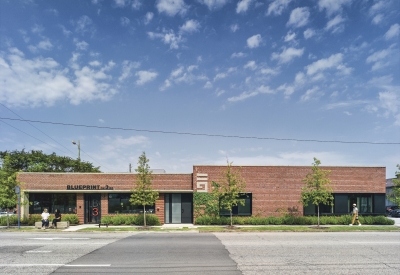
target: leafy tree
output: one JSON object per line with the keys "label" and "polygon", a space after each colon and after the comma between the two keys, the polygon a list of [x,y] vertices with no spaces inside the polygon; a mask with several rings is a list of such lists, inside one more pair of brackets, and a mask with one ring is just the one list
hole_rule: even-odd
{"label": "leafy tree", "polygon": [[394,184],[392,191],[388,196],[388,199],[397,205],[400,205],[400,164],[398,164],[397,167],[399,171],[396,171],[395,176],[396,174],[396,178],[392,180]]}
{"label": "leafy tree", "polygon": [[148,166],[149,159],[146,158],[145,152],[143,152],[138,161],[138,166],[135,170],[137,174],[136,177],[136,181],[129,201],[134,205],[142,205],[143,207],[144,227],[146,227],[146,216],[145,205],[154,205],[159,196],[159,192],[153,190],[151,186],[152,176],[152,172],[149,165]]}
{"label": "leafy tree", "polygon": [[84,162],[64,156],[58,156],[54,153],[49,155],[45,154],[41,151],[35,150],[28,152],[23,149],[22,151],[0,151],[0,160],[2,161],[2,165],[1,169],[8,171],[19,172],[19,171],[28,172],[95,172],[100,172],[99,167],[94,167],[92,163]]}
{"label": "leafy tree", "polygon": [[244,205],[246,199],[240,199],[240,194],[245,193],[246,183],[241,176],[239,171],[234,171],[232,167],[232,163],[227,162],[227,168],[223,175],[223,179],[221,179],[219,183],[212,181],[212,186],[213,188],[212,193],[218,198],[219,202],[220,209],[227,209],[230,213],[230,226],[233,227],[232,211],[232,207],[240,205]]}
{"label": "leafy tree", "polygon": [[305,178],[302,181],[306,184],[302,189],[300,202],[305,206],[308,206],[310,203],[317,206],[318,212],[318,228],[320,225],[320,216],[319,205],[324,204],[333,206],[333,197],[332,193],[333,191],[330,185],[330,180],[328,177],[331,171],[327,170],[323,170],[318,167],[322,163],[316,158],[314,158],[314,162],[312,168],[312,173],[307,174]]}
{"label": "leafy tree", "polygon": [[8,208],[15,207],[17,200],[17,196],[15,193],[15,186],[20,185],[20,184],[16,179],[17,172],[100,172],[99,167],[94,167],[90,162],[83,162],[62,156],[58,156],[54,153],[48,155],[40,151],[33,150],[27,153],[24,149],[21,151],[0,151],[0,161],[1,165],[0,170],[0,208]]}

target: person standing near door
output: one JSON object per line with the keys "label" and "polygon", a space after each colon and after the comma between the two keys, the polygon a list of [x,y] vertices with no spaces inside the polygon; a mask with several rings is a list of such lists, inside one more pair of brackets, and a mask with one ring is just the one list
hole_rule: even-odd
{"label": "person standing near door", "polygon": [[358,217],[358,208],[357,208],[355,203],[353,204],[352,219],[352,223],[348,225],[352,226],[353,226],[353,225],[356,219],[357,221],[359,226],[361,226],[361,224]]}

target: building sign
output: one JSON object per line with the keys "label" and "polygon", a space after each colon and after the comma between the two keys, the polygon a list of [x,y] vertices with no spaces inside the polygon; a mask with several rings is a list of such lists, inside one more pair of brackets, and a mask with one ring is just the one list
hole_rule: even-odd
{"label": "building sign", "polygon": [[114,188],[107,185],[103,186],[97,185],[67,185],[67,190],[113,190]]}

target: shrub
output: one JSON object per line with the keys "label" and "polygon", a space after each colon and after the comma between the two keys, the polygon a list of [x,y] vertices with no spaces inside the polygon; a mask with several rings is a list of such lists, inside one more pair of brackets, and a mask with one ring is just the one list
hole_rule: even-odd
{"label": "shrub", "polygon": [[[152,214],[147,214],[146,217],[146,225],[149,226],[157,226],[161,224],[158,217],[156,215]],[[144,225],[144,219],[143,214],[136,216],[136,225]]]}
{"label": "shrub", "polygon": [[[77,214],[62,214],[62,218],[61,221],[69,221],[70,224],[77,224],[79,223],[79,219]],[[50,219],[51,221],[54,217]]]}
{"label": "shrub", "polygon": [[106,216],[102,216],[101,219],[101,223],[106,224],[112,224],[112,217],[109,215],[104,215]]}

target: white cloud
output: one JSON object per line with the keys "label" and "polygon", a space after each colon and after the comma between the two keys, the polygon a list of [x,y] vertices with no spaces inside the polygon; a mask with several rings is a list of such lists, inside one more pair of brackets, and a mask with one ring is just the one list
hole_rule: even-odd
{"label": "white cloud", "polygon": [[352,0],[319,0],[318,4],[320,12],[321,11],[325,9],[328,16],[330,16],[335,13],[341,12],[342,10],[342,6],[351,4]]}
{"label": "white cloud", "polygon": [[88,48],[89,44],[87,42],[83,41],[74,41],[77,49],[80,50],[86,50]]}
{"label": "white cloud", "polygon": [[291,31],[289,31],[286,35],[284,39],[285,42],[295,41],[296,33],[295,33]]}
{"label": "white cloud", "polygon": [[140,65],[140,63],[138,62],[133,62],[126,60],[122,62],[122,73],[120,77],[118,79],[119,81],[123,81],[124,80],[132,75],[131,70],[134,69],[138,68]]}
{"label": "white cloud", "polygon": [[121,17],[120,20],[122,26],[128,26],[130,24],[130,20],[126,17]]}
{"label": "white cloud", "polygon": [[192,33],[198,31],[200,27],[200,23],[198,21],[194,20],[189,20],[185,22],[185,24],[180,27],[180,32],[183,33]]}
{"label": "white cloud", "polygon": [[287,63],[289,62],[296,57],[298,57],[302,56],[304,52],[304,48],[300,49],[298,49],[290,47],[291,48],[286,48],[280,53],[273,53],[271,57],[272,60],[278,59],[278,63]]}
{"label": "white cloud", "polygon": [[307,75],[313,75],[321,71],[332,68],[336,68],[337,66],[341,64],[343,57],[344,56],[340,53],[336,54],[334,54],[330,56],[331,57],[325,59],[321,59],[307,66],[306,67],[307,71]]}
{"label": "white cloud", "polygon": [[383,15],[381,14],[379,14],[375,16],[374,17],[372,20],[373,24],[378,25],[383,19]]}
{"label": "white cloud", "polygon": [[307,101],[313,98],[316,98],[321,96],[323,94],[319,92],[319,87],[316,86],[311,89],[308,89],[305,94],[304,93],[301,97],[301,101]]}
{"label": "white cloud", "polygon": [[98,137],[99,140],[103,142],[103,145],[101,146],[101,150],[107,152],[117,152],[130,148],[134,145],[143,144],[145,144],[149,142],[148,138],[144,136],[131,136],[126,138],[119,136],[105,136],[103,137]]}
{"label": "white cloud", "polygon": [[153,80],[157,77],[158,73],[153,71],[139,71],[135,74],[138,78],[138,80],[136,82],[137,85],[142,85],[148,82]]}
{"label": "white cloud", "polygon": [[315,30],[309,28],[303,32],[305,40],[306,39],[308,39],[312,37],[316,34]]}
{"label": "white cloud", "polygon": [[292,11],[288,23],[287,21],[287,26],[292,26],[296,28],[302,27],[308,24],[309,21],[308,21],[310,14],[309,10],[307,7],[303,7],[301,8],[297,8]]}
{"label": "white cloud", "polygon": [[389,57],[391,57],[392,53],[392,52],[391,48],[390,48],[375,52],[366,58],[366,64],[373,63],[373,65],[371,69],[373,71],[380,69],[389,65],[390,63]]}
{"label": "white cloud", "polygon": [[84,34],[87,32],[92,33],[95,31],[92,20],[87,16],[85,15],[83,16],[81,16],[75,23],[75,31],[79,33]]}
{"label": "white cloud", "polygon": [[197,0],[201,3],[205,5],[210,9],[208,10],[215,10],[220,8],[225,5],[225,4],[229,2],[229,0]]}
{"label": "white cloud", "polygon": [[204,86],[204,88],[209,89],[213,87],[212,83],[209,81],[208,80]]}
{"label": "white cloud", "polygon": [[176,69],[172,70],[168,79],[167,79],[162,87],[162,91],[169,87],[174,83],[178,84],[181,83],[187,83],[191,84],[195,81],[201,81],[208,80],[206,79],[208,78],[201,74],[196,75],[195,72],[198,68],[198,66],[196,65],[190,65],[186,67],[181,65]]}
{"label": "white cloud", "polygon": [[343,31],[344,28],[342,24],[342,23],[346,20],[340,16],[342,15],[338,15],[329,21],[328,22],[325,28],[325,30],[330,31],[333,33],[335,33]]}
{"label": "white cloud", "polygon": [[216,96],[218,97],[225,93],[225,90],[224,90],[217,88],[215,92],[216,92]]}
{"label": "white cloud", "polygon": [[128,0],[114,0],[116,6],[119,7],[123,7],[130,1]]}
{"label": "white cloud", "polygon": [[390,28],[385,34],[385,36],[384,34],[386,40],[389,40],[398,36],[399,36],[400,30],[400,25],[396,23],[397,24],[393,24]]}
{"label": "white cloud", "polygon": [[188,8],[184,1],[185,0],[157,0],[156,5],[157,9],[159,13],[165,13],[169,16],[174,16],[179,13],[179,14],[184,15],[187,11]]}
{"label": "white cloud", "polygon": [[238,24],[234,24],[230,26],[231,32],[233,32],[233,33],[237,31],[239,28]]}
{"label": "white cloud", "polygon": [[47,39],[46,40],[40,41],[37,46],[37,48],[45,50],[49,50],[52,49],[53,46],[51,42]]}
{"label": "white cloud", "polygon": [[380,106],[385,110],[385,116],[387,117],[390,115],[396,116],[397,114],[400,110],[400,92],[398,89],[396,94],[396,92],[380,92],[379,95]]}
{"label": "white cloud", "polygon": [[281,15],[283,11],[284,10],[285,10],[291,1],[292,0],[275,0],[270,4],[268,8],[267,15],[269,15],[272,13],[275,15]]}
{"label": "white cloud", "polygon": [[139,10],[141,6],[142,5],[141,0],[133,0],[131,5],[132,9],[137,10]]}
{"label": "white cloud", "polygon": [[213,80],[214,82],[220,79],[226,78],[228,75],[227,73],[218,73],[214,78]]}
{"label": "white cloud", "polygon": [[4,54],[0,56],[0,82],[8,84],[0,86],[0,102],[3,102],[10,106],[30,107],[47,106],[52,106],[58,101],[65,100],[69,100],[71,104],[77,105],[84,101],[103,100],[108,100],[117,92],[112,87],[111,83],[112,77],[108,73],[115,65],[112,61],[101,67],[94,69],[87,66],[80,67],[78,63],[79,55],[75,55],[72,62],[71,73],[68,68],[64,68],[52,58],[46,58],[40,57],[33,59],[26,59],[23,53],[15,48],[11,48],[8,55]]}
{"label": "white cloud", "polygon": [[236,52],[232,54],[231,57],[232,58],[239,58],[244,57],[247,55],[245,53],[241,52],[236,53]]}
{"label": "white cloud", "polygon": [[168,44],[170,45],[170,49],[177,49],[179,48],[179,44],[183,42],[184,40],[181,35],[176,35],[173,30],[168,30],[170,31],[164,30],[163,29],[163,33],[160,33],[148,32],[148,36],[152,39],[159,38],[166,44]]}
{"label": "white cloud", "polygon": [[273,94],[276,92],[267,86],[262,85],[255,90],[251,92],[244,92],[238,96],[228,98],[228,101],[231,102],[235,102],[240,101],[256,96],[260,94]]}
{"label": "white cloud", "polygon": [[268,68],[264,68],[260,69],[260,73],[262,74],[269,75],[276,75],[280,73],[279,68],[274,69],[270,68],[266,67]]}
{"label": "white cloud", "polygon": [[276,89],[279,90],[284,91],[284,95],[286,99],[290,98],[290,97],[295,91],[295,87],[291,85],[284,84],[280,86]]}
{"label": "white cloud", "polygon": [[242,0],[237,3],[236,13],[246,12],[248,9],[250,5],[253,1],[254,0]]}
{"label": "white cloud", "polygon": [[244,67],[245,69],[249,69],[253,70],[257,69],[257,67],[256,62],[252,60],[253,61],[249,61]]}
{"label": "white cloud", "polygon": [[255,35],[254,35],[247,39],[247,46],[250,48],[255,48],[259,47],[259,46],[262,41],[261,35],[259,34]]}
{"label": "white cloud", "polygon": [[146,25],[150,23],[154,16],[154,13],[150,12],[147,12],[144,19],[144,24]]}

